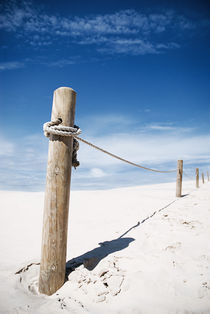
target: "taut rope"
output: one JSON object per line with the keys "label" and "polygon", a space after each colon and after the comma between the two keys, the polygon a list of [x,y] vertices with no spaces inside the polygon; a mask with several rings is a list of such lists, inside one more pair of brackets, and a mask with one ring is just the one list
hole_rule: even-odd
{"label": "taut rope", "polygon": [[[146,167],[143,166],[127,160],[123,158],[105,150],[83,139],[78,136],[81,132],[80,128],[76,126],[72,127],[70,127],[59,125],[62,121],[61,119],[57,119],[57,120],[45,123],[43,126],[44,134],[47,138],[48,137],[52,134],[60,136],[70,136],[86,144],[112,157],[122,161],[136,167],[146,170],[161,173],[172,173],[177,171],[175,170],[162,171],[154,169],[153,169]],[[74,151],[73,154],[74,156]]]}

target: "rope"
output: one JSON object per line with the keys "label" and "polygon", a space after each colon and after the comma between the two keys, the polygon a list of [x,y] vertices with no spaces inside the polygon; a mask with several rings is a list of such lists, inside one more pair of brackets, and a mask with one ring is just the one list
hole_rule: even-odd
{"label": "rope", "polygon": [[79,149],[79,143],[74,137],[73,139],[73,145],[72,160],[72,166],[76,169],[80,164],[80,163],[77,159],[77,152]]}
{"label": "rope", "polygon": [[127,160],[114,154],[107,151],[87,141],[77,136],[75,136],[75,138],[88,145],[108,155],[124,162],[137,167],[140,168],[151,171],[161,173],[169,173],[176,172],[176,170],[162,171],[142,166],[133,162]]}
{"label": "rope", "polygon": [[123,158],[105,150],[79,137],[78,135],[82,133],[78,126],[74,126],[74,128],[65,126],[61,126],[59,125],[62,121],[61,119],[57,119],[57,120],[45,123],[43,126],[44,134],[47,138],[48,137],[52,134],[62,136],[71,136],[95,149],[100,151],[112,157],[122,161],[136,167],[146,170],[154,172],[163,173],[171,173],[176,172],[176,170],[162,171],[145,167],[143,166],[127,160]]}
{"label": "rope", "polygon": [[[43,126],[44,134],[46,137],[50,137],[50,134],[61,136],[72,136],[77,135],[81,133],[81,130],[75,124],[74,128],[72,127],[63,126],[59,125],[63,121],[60,119],[58,119],[53,121],[45,123]],[[80,163],[77,159],[77,152],[79,149],[79,143],[74,137],[73,139],[73,143],[72,162],[72,166],[76,169],[80,164]]]}
{"label": "rope", "polygon": [[59,125],[63,121],[60,119],[58,119],[53,121],[45,123],[43,126],[44,134],[46,137],[50,137],[50,134],[52,134],[60,136],[73,136],[78,135],[82,132],[81,131],[78,126],[70,127]]}

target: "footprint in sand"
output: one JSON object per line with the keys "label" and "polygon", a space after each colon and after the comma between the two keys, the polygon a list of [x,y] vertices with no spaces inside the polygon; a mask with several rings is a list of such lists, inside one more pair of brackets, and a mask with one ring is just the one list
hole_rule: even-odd
{"label": "footprint in sand", "polygon": [[36,295],[38,295],[39,294],[38,289],[39,268],[39,263],[32,263],[30,264],[16,272],[16,275],[19,275],[19,279],[18,279],[20,286],[20,288],[24,290],[28,290],[32,293]]}
{"label": "footprint in sand", "polygon": [[177,242],[173,244],[166,247],[165,250],[168,251],[173,252],[173,253],[178,249],[181,247],[181,242]]}
{"label": "footprint in sand", "polygon": [[84,265],[79,267],[68,276],[69,283],[77,286],[83,293],[92,298],[94,302],[98,303],[99,302],[103,302],[112,297],[118,295],[121,291],[121,287],[123,283],[125,275],[123,271],[119,268],[117,256],[113,260],[104,261],[103,265],[99,268],[97,267],[94,271],[90,271],[84,267]]}

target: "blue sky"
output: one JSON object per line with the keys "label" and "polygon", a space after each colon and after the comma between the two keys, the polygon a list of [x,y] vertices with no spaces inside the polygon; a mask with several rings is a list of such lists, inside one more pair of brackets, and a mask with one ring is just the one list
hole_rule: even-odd
{"label": "blue sky", "polygon": [[[186,172],[192,175],[196,166],[205,171],[209,169],[210,155],[210,135],[209,126],[210,108],[209,104],[210,94],[210,11],[207,1],[61,1],[22,1],[8,0],[0,2],[0,35],[1,39],[0,60],[0,189],[39,191],[44,190],[47,158],[48,140],[42,135],[42,124],[50,119],[53,91],[60,86],[71,86],[77,93],[76,122],[81,128],[83,137],[106,149],[127,159],[147,166],[165,170],[175,168],[177,159],[183,159]],[[168,175],[149,173],[124,164],[90,148],[81,143],[79,154],[81,165],[77,170],[73,170],[72,189],[90,189],[138,185],[153,182],[165,182],[175,180],[174,175]]]}

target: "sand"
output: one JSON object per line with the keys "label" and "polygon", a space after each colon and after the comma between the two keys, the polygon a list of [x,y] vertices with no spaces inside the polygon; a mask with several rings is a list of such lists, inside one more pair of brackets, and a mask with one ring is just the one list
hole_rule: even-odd
{"label": "sand", "polygon": [[206,183],[196,190],[192,181],[185,181],[183,185],[184,198],[175,198],[175,183],[141,186],[101,191],[75,191],[71,193],[67,262],[67,280],[61,289],[51,296],[45,296],[38,293],[37,285],[39,270],[44,193],[0,191],[1,206],[0,217],[0,314],[25,313],[42,314],[51,313],[93,313],[130,314],[149,313],[153,314],[190,313],[210,313],[210,181]]}

